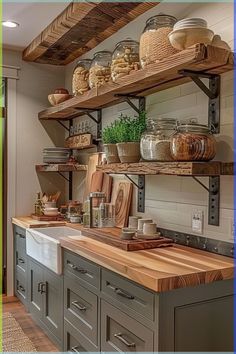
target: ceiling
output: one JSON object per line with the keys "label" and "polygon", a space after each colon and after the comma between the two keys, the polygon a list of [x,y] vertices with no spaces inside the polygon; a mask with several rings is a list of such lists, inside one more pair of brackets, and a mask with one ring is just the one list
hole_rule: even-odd
{"label": "ceiling", "polygon": [[2,8],[2,21],[9,20],[17,22],[20,26],[15,29],[8,28],[2,27],[3,37],[3,47],[11,49],[21,50],[25,48],[36,36],[68,6],[69,0],[64,2],[33,2],[29,3],[23,2],[18,3],[16,2],[3,3]]}

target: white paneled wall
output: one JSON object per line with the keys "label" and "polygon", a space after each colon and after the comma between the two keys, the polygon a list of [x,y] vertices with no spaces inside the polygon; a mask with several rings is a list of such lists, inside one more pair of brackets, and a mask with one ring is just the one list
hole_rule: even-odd
{"label": "white paneled wall", "polygon": [[[145,216],[151,217],[162,227],[184,232],[193,233],[191,229],[191,222],[193,211],[200,210],[204,211],[204,225],[203,234],[211,238],[233,242],[231,231],[233,216],[233,177],[227,176],[221,178],[220,227],[208,225],[208,193],[190,177],[156,176],[147,176],[146,181],[146,209]],[[206,19],[210,28],[216,33],[220,34],[229,44],[233,50],[233,3],[195,3],[191,4],[179,3],[162,3],[140,17],[108,39],[86,55],[86,57],[91,57],[95,51],[105,49],[113,50],[115,43],[128,36],[138,40],[143,29],[146,19],[160,12],[171,14],[178,18],[189,17],[201,17]],[[208,99],[194,83],[189,83],[151,95],[147,99],[147,111],[148,117],[174,117],[181,120],[192,117],[197,118],[200,123],[207,123]],[[221,90],[221,133],[217,135],[218,147],[216,160],[233,161],[233,72],[222,75]],[[103,126],[107,125],[121,113],[135,114],[125,103],[103,110]],[[66,86],[71,89],[71,77],[74,63],[66,68]],[[75,180],[74,191],[81,198],[81,188],[83,184],[81,180]],[[136,198],[133,197],[133,213],[136,213]],[[208,178],[201,178],[204,183],[208,183]]]}

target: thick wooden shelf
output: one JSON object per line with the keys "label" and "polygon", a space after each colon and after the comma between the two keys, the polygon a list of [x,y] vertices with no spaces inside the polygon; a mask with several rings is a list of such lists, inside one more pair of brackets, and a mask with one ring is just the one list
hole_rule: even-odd
{"label": "thick wooden shelf", "polygon": [[234,69],[234,62],[233,53],[227,50],[210,46],[206,46],[201,43],[169,57],[162,61],[152,64],[145,68],[119,79],[116,83],[111,82],[97,89],[92,89],[81,96],[74,97],[54,107],[49,108],[39,113],[39,119],[66,120],[72,119],[78,116],[83,115],[85,110],[94,110],[106,107],[115,103],[122,101],[122,97],[116,95],[128,95],[143,96],[175,86],[182,84],[190,80],[179,73],[182,69],[189,70],[198,71],[206,73],[220,74]]}
{"label": "thick wooden shelf", "polygon": [[71,164],[44,164],[40,165],[36,165],[36,171],[39,172],[66,172],[87,171],[87,165]]}
{"label": "thick wooden shelf", "polygon": [[125,163],[108,164],[102,165],[97,166],[97,170],[110,174],[121,174],[144,175],[166,175],[189,176],[218,176],[222,174],[227,175],[233,175],[233,163],[224,163],[216,161],[212,161],[210,162],[153,162]]}
{"label": "thick wooden shelf", "polygon": [[102,1],[86,2],[73,2],[48,26],[37,36],[23,52],[23,60],[56,65],[65,65],[73,61],[80,56],[84,54],[115,33],[120,29],[139,16],[158,4],[158,2],[108,2]]}

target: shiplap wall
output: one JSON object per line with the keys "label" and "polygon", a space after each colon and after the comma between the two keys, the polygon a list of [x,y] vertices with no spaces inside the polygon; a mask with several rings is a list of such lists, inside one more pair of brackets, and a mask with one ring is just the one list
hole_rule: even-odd
{"label": "shiplap wall", "polygon": [[[233,177],[227,176],[221,178],[220,227],[208,225],[208,193],[191,178],[186,177],[160,176],[147,176],[146,181],[146,210],[144,215],[152,218],[162,227],[184,232],[192,232],[191,227],[192,213],[201,209],[204,213],[204,222],[203,235],[217,239],[233,242],[232,227],[234,210],[233,197]],[[106,49],[113,50],[116,43],[128,36],[134,39],[139,39],[147,18],[162,12],[174,15],[179,19],[186,17],[201,17],[207,20],[210,28],[216,33],[221,35],[222,39],[226,40],[233,50],[233,3],[218,3],[167,3],[163,2],[131,23],[88,53],[85,57],[91,57],[95,51]],[[188,83],[147,97],[147,111],[148,117],[174,117],[178,119],[187,119],[191,117],[197,118],[200,123],[207,123],[208,99],[198,88],[194,83]],[[218,146],[216,159],[227,161],[233,161],[233,72],[222,75],[221,92],[221,132],[217,136]],[[103,126],[107,125],[121,113],[135,114],[125,103],[103,110]],[[75,177],[74,188],[74,195],[81,199],[83,188],[83,177]],[[66,67],[66,85],[70,90],[72,73],[75,63]],[[134,196],[132,210],[136,215],[136,196]],[[86,154],[80,155],[81,160],[86,159]],[[208,183],[208,178],[201,178],[204,183]]]}

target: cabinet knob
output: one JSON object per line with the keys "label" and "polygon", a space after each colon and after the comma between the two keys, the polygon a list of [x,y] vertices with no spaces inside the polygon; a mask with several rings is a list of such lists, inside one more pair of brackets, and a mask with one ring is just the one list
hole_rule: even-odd
{"label": "cabinet knob", "polygon": [[129,342],[124,338],[122,333],[117,333],[119,334],[114,334],[115,339],[116,338],[128,347],[131,348],[133,348],[137,345],[133,342],[131,343]]}

